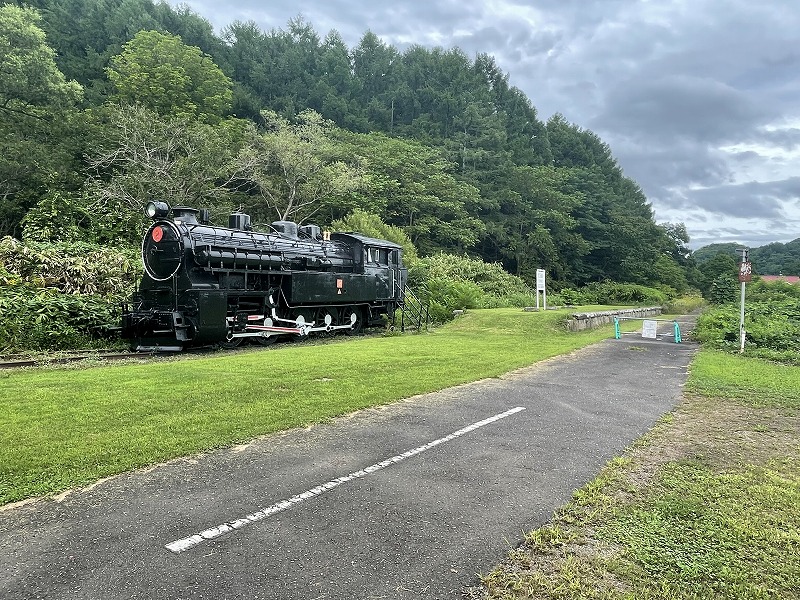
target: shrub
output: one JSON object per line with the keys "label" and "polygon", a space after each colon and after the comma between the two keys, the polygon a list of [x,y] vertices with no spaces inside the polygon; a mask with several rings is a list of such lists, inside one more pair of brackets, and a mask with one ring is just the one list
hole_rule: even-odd
{"label": "shrub", "polygon": [[87,243],[24,243],[7,236],[0,241],[0,347],[6,351],[26,351],[62,350],[106,345],[113,329],[119,325],[119,306],[131,293],[139,276],[138,252],[132,249],[112,250]]}
{"label": "shrub", "polygon": [[521,279],[504,271],[501,265],[486,263],[480,260],[462,256],[441,253],[421,260],[409,270],[409,283],[418,293],[423,301],[430,303],[430,316],[433,322],[443,323],[451,319],[453,311],[475,308],[492,308],[528,305],[535,301],[534,293]]}
{"label": "shrub", "polygon": [[7,351],[50,351],[103,346],[108,345],[114,327],[118,325],[120,299],[116,297],[86,296],[78,294],[67,294],[51,289],[37,289],[23,286],[9,287],[0,288],[0,349]]}
{"label": "shrub", "polygon": [[624,283],[618,283],[609,281],[589,283],[582,291],[582,304],[630,305],[662,305],[670,298],[666,293],[657,289],[636,284]]}
{"label": "shrub", "polygon": [[141,273],[138,250],[130,248],[113,250],[97,245],[79,242],[67,243],[21,242],[10,237],[0,239],[0,269],[9,274],[17,284],[28,285],[37,288],[54,288],[64,293],[95,294],[130,294]]}
{"label": "shrub", "polygon": [[[746,300],[745,326],[746,334],[745,354],[752,356],[796,364],[800,362],[800,291],[782,284],[766,284],[762,282],[752,284],[752,293],[748,293]],[[706,311],[698,320],[694,335],[700,342],[713,348],[738,352],[740,348],[739,330],[740,308],[737,304],[729,303],[716,306]]]}

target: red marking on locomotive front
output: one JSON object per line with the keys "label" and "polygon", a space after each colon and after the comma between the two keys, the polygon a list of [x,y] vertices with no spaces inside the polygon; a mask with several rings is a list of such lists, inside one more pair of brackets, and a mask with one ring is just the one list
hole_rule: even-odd
{"label": "red marking on locomotive front", "polygon": [[152,235],[152,239],[157,243],[161,241],[163,237],[163,232],[162,228],[160,226],[153,228]]}

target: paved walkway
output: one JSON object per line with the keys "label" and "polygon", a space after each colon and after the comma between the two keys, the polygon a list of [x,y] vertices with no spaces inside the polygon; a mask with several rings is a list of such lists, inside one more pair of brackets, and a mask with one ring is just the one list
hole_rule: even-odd
{"label": "paved walkway", "polygon": [[522,539],[523,533],[544,523],[559,505],[679,401],[694,346],[625,336],[506,376],[415,398],[383,408],[363,411],[331,423],[271,436],[251,444],[116,477],[70,495],[60,502],[45,500],[0,512],[0,596],[6,600],[37,598],[70,599],[162,598],[177,599],[455,599]]}

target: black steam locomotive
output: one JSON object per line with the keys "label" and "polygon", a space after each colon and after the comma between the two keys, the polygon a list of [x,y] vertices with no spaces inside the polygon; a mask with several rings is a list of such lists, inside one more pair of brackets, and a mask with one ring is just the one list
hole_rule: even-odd
{"label": "black steam locomotive", "polygon": [[144,211],[154,221],[143,238],[141,254],[145,272],[138,291],[123,309],[122,338],[129,340],[132,348],[141,351],[179,351],[189,347],[217,345],[232,347],[249,338],[266,346],[282,335],[303,336],[320,332],[357,333],[365,326],[378,325],[402,306],[407,270],[403,267],[401,246],[355,233],[328,233],[313,225],[302,226],[286,221],[274,222],[271,234],[253,231],[248,214],[230,214],[229,228],[210,226],[207,211],[184,207],[169,208],[164,202],[150,202]]}

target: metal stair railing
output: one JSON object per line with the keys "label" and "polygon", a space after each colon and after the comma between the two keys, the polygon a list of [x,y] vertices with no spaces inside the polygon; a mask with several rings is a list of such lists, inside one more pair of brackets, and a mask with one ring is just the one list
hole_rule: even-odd
{"label": "metal stair railing", "polygon": [[408,326],[419,331],[424,327],[427,330],[429,323],[429,303],[424,305],[417,295],[406,284],[403,289],[403,303],[401,311],[401,331],[405,331],[407,321],[409,322]]}

